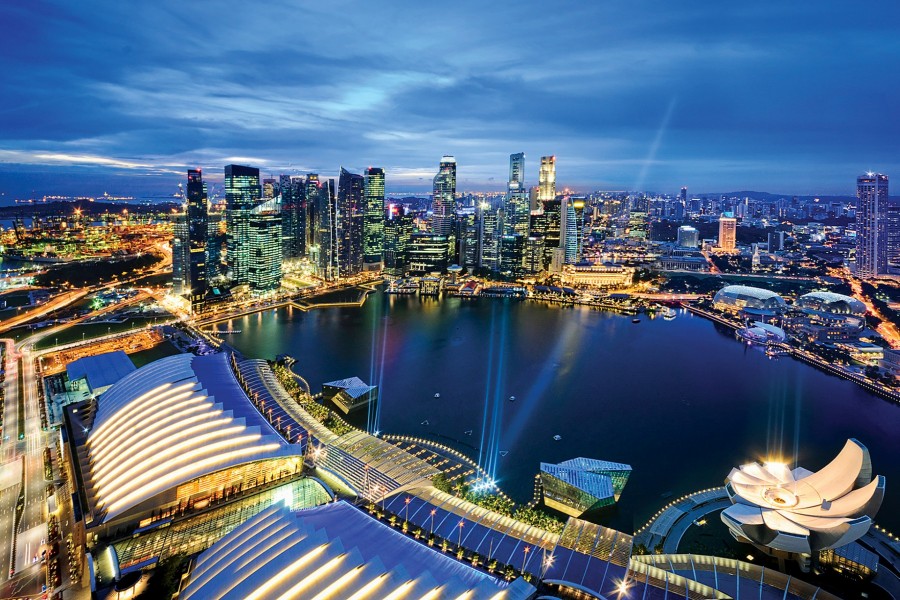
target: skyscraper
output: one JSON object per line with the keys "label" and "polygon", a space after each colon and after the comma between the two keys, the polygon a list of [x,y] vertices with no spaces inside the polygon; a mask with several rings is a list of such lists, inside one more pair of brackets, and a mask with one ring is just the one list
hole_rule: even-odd
{"label": "skyscraper", "polygon": [[365,179],[365,210],[363,251],[365,267],[368,270],[378,270],[382,266],[384,247],[385,190],[385,176],[383,168],[370,167],[366,170]]}
{"label": "skyscraper", "polygon": [[188,227],[188,260],[185,278],[184,294],[188,297],[191,303],[192,310],[198,310],[202,307],[207,289],[207,274],[206,255],[208,231],[208,221],[207,198],[202,180],[202,174],[200,169],[188,171],[186,216]]}
{"label": "skyscraper", "polygon": [[887,256],[888,252],[887,233],[888,176],[870,172],[857,177],[857,191],[856,226],[857,232],[856,273],[860,278],[867,279],[876,277],[887,272]]}
{"label": "skyscraper", "polygon": [[316,199],[317,205],[317,218],[315,242],[317,258],[316,264],[318,275],[327,281],[332,281],[336,278],[338,270],[336,215],[336,203],[335,184],[333,178],[321,182]]}
{"label": "skyscraper", "polygon": [[539,184],[538,199],[543,202],[551,201],[555,199],[556,195],[556,164],[555,156],[542,156],[541,160],[539,176]]}
{"label": "skyscraper", "polygon": [[718,248],[723,251],[734,251],[736,247],[736,219],[729,216],[720,216],[719,222]]}
{"label": "skyscraper", "polygon": [[320,206],[317,200],[320,186],[319,175],[315,173],[309,173],[306,177],[304,190],[305,200],[304,221],[303,236],[305,240],[305,249],[306,255],[315,263],[315,258],[312,256],[318,249],[313,247],[316,243],[318,223],[319,221],[318,210]]}
{"label": "skyscraper", "polygon": [[504,235],[512,235],[519,234],[527,237],[529,231],[530,209],[528,193],[524,178],[525,166],[525,153],[510,154],[510,164],[507,194],[504,209]]}
{"label": "skyscraper", "polygon": [[578,216],[580,212],[583,216],[584,200],[567,197],[562,198],[560,205],[560,229],[559,248],[563,249],[564,253],[564,264],[575,264],[578,260],[580,249],[581,234],[578,226]]}
{"label": "skyscraper", "polygon": [[226,165],[225,172],[227,246],[227,260],[230,277],[235,284],[245,284],[249,282],[249,224],[251,212],[259,202],[260,192],[259,169],[237,165]]}
{"label": "skyscraper", "polygon": [[275,291],[280,287],[282,275],[282,245],[281,241],[282,227],[282,217],[275,201],[271,200],[252,209],[248,218],[247,255],[248,260],[247,269],[247,282],[253,294],[260,295]]}
{"label": "skyscraper", "polygon": [[697,229],[691,226],[684,225],[686,226],[680,226],[677,231],[677,245],[682,247],[695,248],[699,245],[699,233]]}
{"label": "skyscraper", "polygon": [[341,167],[338,185],[338,201],[337,205],[338,223],[337,233],[338,239],[338,277],[347,277],[355,275],[362,271],[364,262],[363,247],[364,223],[366,217],[364,203],[364,179],[361,175],[352,173]]}
{"label": "skyscraper", "polygon": [[284,259],[300,258],[305,255],[305,184],[303,176],[280,175],[280,182],[282,227],[282,251]]}
{"label": "skyscraper", "polygon": [[484,269],[488,269],[492,272],[498,272],[500,268],[501,251],[500,242],[501,237],[499,211],[487,203],[481,203],[478,207],[476,215],[479,221],[480,243],[480,249],[479,266]]}
{"label": "skyscraper", "polygon": [[384,273],[401,278],[406,272],[410,239],[413,229],[413,222],[412,217],[406,214],[402,206],[393,204],[388,207],[387,217],[384,222]]}
{"label": "skyscraper", "polygon": [[456,212],[456,202],[455,198],[456,188],[456,175],[457,165],[454,157],[445,155],[440,162],[439,169],[433,181],[433,225],[432,230],[435,235],[449,237],[453,234]]}

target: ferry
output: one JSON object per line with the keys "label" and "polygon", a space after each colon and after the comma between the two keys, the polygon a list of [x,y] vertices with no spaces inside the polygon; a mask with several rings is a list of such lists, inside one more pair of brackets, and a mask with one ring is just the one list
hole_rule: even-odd
{"label": "ferry", "polygon": [[633,324],[637,324],[641,322],[642,321],[638,318],[631,319]]}
{"label": "ferry", "polygon": [[435,393],[434,396],[435,399],[437,399],[441,397],[440,394],[441,393]]}
{"label": "ferry", "polygon": [[667,320],[672,320],[676,318],[677,314],[675,310],[673,308],[669,307],[663,315],[663,318]]}
{"label": "ferry", "polygon": [[562,438],[562,436],[558,434],[557,434],[553,436],[553,439],[556,441],[560,441]]}
{"label": "ferry", "polygon": [[509,399],[510,402],[514,402],[516,401],[516,397],[514,396],[510,396]]}

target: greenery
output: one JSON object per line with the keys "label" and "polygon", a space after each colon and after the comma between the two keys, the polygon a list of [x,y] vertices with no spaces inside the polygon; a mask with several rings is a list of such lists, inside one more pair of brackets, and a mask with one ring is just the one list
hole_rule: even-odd
{"label": "greenery", "polygon": [[480,492],[476,493],[470,492],[464,496],[467,500],[484,508],[515,519],[524,523],[532,525],[557,534],[561,533],[565,525],[564,522],[542,510],[525,506],[518,507],[512,500],[505,496],[498,494],[492,494]]}
{"label": "greenery", "polygon": [[145,589],[137,598],[151,600],[165,598],[170,598],[178,589],[182,574],[186,571],[189,561],[188,557],[183,554],[177,554],[159,562],[153,571]]}
{"label": "greenery", "polygon": [[35,285],[49,287],[58,288],[67,283],[77,287],[85,287],[111,281],[114,277],[123,278],[136,270],[150,268],[162,260],[161,256],[150,254],[144,254],[139,256],[117,260],[108,260],[85,263],[69,263],[53,267],[35,277]]}
{"label": "greenery", "polygon": [[326,407],[317,402],[301,388],[296,378],[287,366],[277,363],[272,365],[273,371],[281,384],[293,399],[314,418],[334,433],[340,435],[351,432],[355,429]]}

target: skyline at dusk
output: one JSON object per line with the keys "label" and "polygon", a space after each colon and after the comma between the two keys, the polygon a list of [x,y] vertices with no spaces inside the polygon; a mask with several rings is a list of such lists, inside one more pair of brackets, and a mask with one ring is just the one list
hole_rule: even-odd
{"label": "skyline at dusk", "polygon": [[756,190],[787,194],[852,195],[855,176],[867,170],[896,174],[900,120],[891,117],[899,83],[885,76],[900,69],[896,5],[882,2],[873,19],[842,3],[818,3],[814,7],[767,2],[725,8],[707,3],[687,9],[650,1],[599,5],[519,3],[515,9],[465,2],[441,9],[404,1],[376,11],[353,1],[314,7],[285,2],[258,11],[212,4],[194,8],[169,2],[139,7],[96,1],[74,7],[52,2],[8,3],[0,7],[4,108],[0,113],[0,190],[2,201],[48,194],[170,195],[188,167],[202,167],[216,184],[226,163],[251,164],[268,174],[317,172],[332,176],[343,166],[359,173],[371,164],[384,167],[388,191],[428,192],[442,153],[458,157],[460,190],[503,190],[509,153],[526,153],[525,183],[535,186],[540,155],[557,155],[559,184],[577,189],[644,190],[675,194],[682,184],[697,192]]}

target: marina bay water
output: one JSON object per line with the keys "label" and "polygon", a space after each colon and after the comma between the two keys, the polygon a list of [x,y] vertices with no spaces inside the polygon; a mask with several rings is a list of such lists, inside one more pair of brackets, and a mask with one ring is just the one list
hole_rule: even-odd
{"label": "marina bay water", "polygon": [[892,491],[900,482],[900,408],[850,383],[789,358],[770,359],[761,351],[736,341],[731,331],[683,311],[673,320],[643,316],[636,325],[632,318],[581,307],[564,307],[529,301],[389,296],[379,292],[371,295],[362,307],[323,308],[306,312],[290,308],[267,311],[220,324],[219,328],[242,331],[225,338],[247,356],[269,358],[288,353],[298,360],[296,368],[317,392],[322,383],[355,375],[380,387],[380,430],[424,437],[451,444],[487,465],[495,462],[499,485],[517,500],[529,501],[540,462],[556,462],[579,456],[629,463],[634,470],[617,507],[599,520],[631,532],[670,500],[700,489],[722,485],[731,467],[753,460],[780,459],[817,471],[839,452],[847,438],[856,437],[870,449],[875,473],[887,476],[887,495],[877,521],[894,532],[900,530],[900,496]]}

